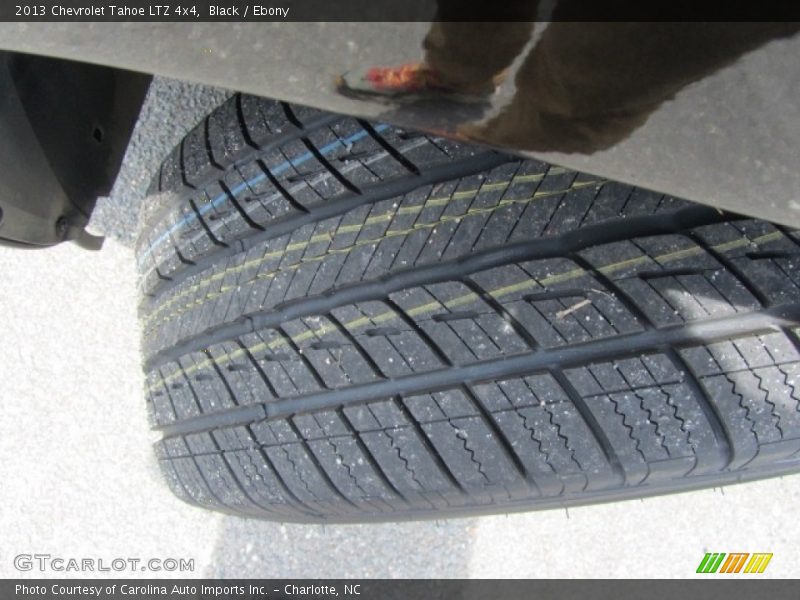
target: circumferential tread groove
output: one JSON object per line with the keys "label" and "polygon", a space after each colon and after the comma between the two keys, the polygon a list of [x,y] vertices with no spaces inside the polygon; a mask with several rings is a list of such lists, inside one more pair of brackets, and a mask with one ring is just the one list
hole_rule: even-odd
{"label": "circumferential tread groove", "polygon": [[795,232],[619,183],[425,134],[237,93],[189,134],[161,166],[151,187],[161,192],[147,208],[136,256],[140,266],[148,413],[162,439],[155,445],[159,464],[175,494],[189,503],[244,516],[323,523],[413,519],[559,507],[712,486],[800,470],[800,248]]}
{"label": "circumferential tread groove", "polygon": [[[396,275],[387,275],[362,284],[353,284],[340,288],[337,294],[328,293],[281,302],[269,310],[242,314],[231,322],[203,330],[188,338],[173,341],[169,349],[156,351],[146,358],[145,365],[148,369],[193,350],[244,332],[251,327],[262,328],[296,317],[330,310],[341,304],[385,297],[395,290],[414,285],[439,281],[448,276],[462,279],[479,270],[506,263],[515,259],[546,258],[568,254],[574,255],[577,250],[606,242],[624,239],[630,226],[638,226],[646,232],[682,231],[683,218],[678,213],[674,223],[663,218],[644,218],[637,222],[632,219],[618,228],[607,226],[595,226],[582,231],[569,232],[560,238],[536,240],[474,253],[467,261],[462,257],[449,262],[441,261],[435,264],[418,268],[398,270]],[[686,212],[700,213],[700,222],[712,222],[718,218],[715,210],[703,208],[696,211],[692,208]]]}
{"label": "circumferential tread groove", "polygon": [[[725,318],[690,329],[685,327],[632,334],[624,338],[592,342],[575,347],[536,353],[528,353],[481,363],[470,367],[442,368],[417,375],[358,385],[343,390],[339,389],[296,396],[276,401],[244,406],[156,427],[167,435],[181,435],[187,432],[214,429],[218,420],[220,426],[263,416],[274,418],[309,412],[340,404],[355,405],[399,393],[406,394],[456,385],[462,382],[475,382],[513,376],[539,369],[547,369],[550,364],[576,365],[590,364],[606,355],[626,357],[657,350],[668,344],[681,346],[707,339],[711,342],[769,332],[775,322],[793,321],[800,317],[800,304],[745,317]],[[240,417],[229,420],[237,412]]]}

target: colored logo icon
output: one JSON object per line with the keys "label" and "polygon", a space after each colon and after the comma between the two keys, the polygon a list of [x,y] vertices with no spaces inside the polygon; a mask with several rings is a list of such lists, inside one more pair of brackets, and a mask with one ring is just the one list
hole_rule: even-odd
{"label": "colored logo icon", "polygon": [[706,553],[697,568],[696,573],[711,574],[717,573],[736,574],[740,573],[749,574],[759,574],[764,572],[772,558],[773,553]]}

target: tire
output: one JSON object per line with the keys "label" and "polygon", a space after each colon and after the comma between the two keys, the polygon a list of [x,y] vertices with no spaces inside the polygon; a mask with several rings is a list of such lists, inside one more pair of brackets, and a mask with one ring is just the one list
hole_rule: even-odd
{"label": "tire", "polygon": [[195,505],[241,515],[286,521],[343,522],[429,518],[568,506],[714,486],[798,471],[800,464],[800,241],[796,232],[630,186],[456,142],[265,99],[236,95],[192,131],[164,162],[148,200],[137,250],[143,296],[141,310],[148,410],[154,427],[164,437],[155,445],[160,465],[175,495]]}

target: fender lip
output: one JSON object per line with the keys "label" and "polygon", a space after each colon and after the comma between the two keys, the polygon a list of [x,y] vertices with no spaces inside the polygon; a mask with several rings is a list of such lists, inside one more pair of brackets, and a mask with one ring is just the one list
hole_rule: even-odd
{"label": "fender lip", "polygon": [[[431,24],[423,22],[322,23],[286,22],[273,28],[263,23],[0,23],[0,46],[10,49],[96,63],[216,86],[418,130],[453,131],[438,121],[456,116],[452,106],[401,107],[392,111],[379,102],[344,97],[335,87],[336,76],[364,64],[391,64],[420,55],[422,39]],[[800,34],[789,39],[775,40],[743,56],[739,61],[681,90],[673,99],[667,101],[629,138],[615,147],[588,155],[529,151],[504,146],[502,150],[736,213],[800,228],[800,203],[795,199],[800,185],[800,171],[796,167],[800,136],[798,107],[792,94],[800,81],[800,71],[794,59],[800,49]],[[268,48],[270,59],[255,49]]]}

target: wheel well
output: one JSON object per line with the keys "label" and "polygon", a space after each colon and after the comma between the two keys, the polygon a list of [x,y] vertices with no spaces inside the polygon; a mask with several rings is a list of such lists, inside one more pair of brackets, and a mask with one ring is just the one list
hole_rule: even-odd
{"label": "wheel well", "polygon": [[147,75],[103,66],[25,54],[0,52],[0,161],[0,243],[31,247],[50,246],[69,239],[80,239],[98,196],[108,194],[113,186],[151,78]]}

